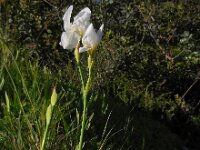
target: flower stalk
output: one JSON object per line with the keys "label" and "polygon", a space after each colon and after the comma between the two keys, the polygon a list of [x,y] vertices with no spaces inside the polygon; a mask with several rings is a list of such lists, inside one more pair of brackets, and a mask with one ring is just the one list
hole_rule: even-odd
{"label": "flower stalk", "polygon": [[87,97],[90,89],[92,78],[92,71],[93,61],[91,56],[89,54],[88,61],[88,78],[85,86],[83,85],[82,84],[83,90],[83,107],[82,120],[81,135],[80,134],[79,146],[78,150],[82,150],[83,141],[85,129],[85,127],[87,116]]}
{"label": "flower stalk", "polygon": [[82,86],[82,93],[84,91],[85,85],[83,77],[83,73],[81,68],[80,59],[80,55],[79,51],[80,45],[80,40],[76,46],[75,50],[74,51],[75,58],[77,63],[79,74]]}
{"label": "flower stalk", "polygon": [[[66,30],[62,33],[61,38],[60,45],[65,49],[76,49],[74,50],[75,60],[76,60],[79,73],[82,87],[81,92],[82,93],[83,107],[81,129],[81,133],[78,148],[78,150],[82,150],[85,128],[87,117],[87,99],[90,88],[92,81],[92,75],[93,59],[93,55],[96,49],[100,43],[103,34],[104,24],[102,24],[97,32],[96,31],[92,23],[90,23],[91,12],[89,8],[87,7],[83,9],[74,17],[73,22],[70,22],[73,8],[72,4],[66,11],[63,17],[64,25],[64,30]],[[87,51],[89,56],[88,59],[88,76],[86,84],[85,84],[83,76],[83,74],[80,62],[80,53],[85,52]],[[80,46],[80,42],[82,42],[81,47]]]}
{"label": "flower stalk", "polygon": [[46,139],[47,141],[47,136],[51,120],[53,113],[54,107],[57,101],[57,95],[56,90],[54,87],[53,92],[51,96],[51,104],[49,104],[48,108],[47,106],[46,115],[46,124],[44,133],[41,145],[40,150],[44,150],[45,149]]}

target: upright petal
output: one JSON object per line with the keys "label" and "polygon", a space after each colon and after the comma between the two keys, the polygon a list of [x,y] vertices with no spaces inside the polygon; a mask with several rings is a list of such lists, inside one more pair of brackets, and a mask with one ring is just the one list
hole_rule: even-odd
{"label": "upright petal", "polygon": [[91,47],[91,48],[95,47],[98,43],[98,38],[92,23],[88,26],[87,30],[86,30],[82,40],[83,45],[86,45],[86,47]]}
{"label": "upright petal", "polygon": [[76,29],[83,33],[84,33],[88,26],[89,26],[90,22],[91,13],[90,9],[86,7],[87,8],[85,8],[78,13],[74,18],[74,20],[73,24]]}
{"label": "upright petal", "polygon": [[98,44],[99,44],[102,38],[104,26],[104,24],[102,24],[97,33],[98,37]]}
{"label": "upright petal", "polygon": [[91,10],[87,7],[83,9],[74,17],[74,20],[76,20],[80,18],[85,14],[88,14],[89,19],[88,17],[89,20],[91,15]]}
{"label": "upright petal", "polygon": [[64,28],[66,32],[70,27],[71,25],[70,20],[73,8],[73,5],[71,5],[66,11],[63,17],[64,24]]}

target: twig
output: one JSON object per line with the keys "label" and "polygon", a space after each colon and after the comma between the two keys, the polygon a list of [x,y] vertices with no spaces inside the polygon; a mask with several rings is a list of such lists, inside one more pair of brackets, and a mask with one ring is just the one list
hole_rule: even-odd
{"label": "twig", "polygon": [[58,9],[56,5],[55,7],[53,4],[46,0],[43,0],[43,1],[55,9]]}
{"label": "twig", "polygon": [[171,57],[169,53],[166,53],[165,49],[160,45],[159,40],[160,39],[156,39],[154,35],[153,36],[152,32],[150,32],[150,36],[152,37],[155,42],[156,46],[160,49],[163,55],[165,55],[165,58],[170,61],[173,62],[174,59]]}
{"label": "twig", "polygon": [[192,88],[198,81],[200,79],[195,79],[195,80],[191,85],[182,96],[181,99],[183,99]]}

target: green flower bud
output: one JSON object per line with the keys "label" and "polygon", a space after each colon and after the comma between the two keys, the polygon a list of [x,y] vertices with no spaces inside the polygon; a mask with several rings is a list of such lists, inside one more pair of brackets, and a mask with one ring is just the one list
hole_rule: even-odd
{"label": "green flower bud", "polygon": [[57,101],[57,96],[56,89],[54,87],[53,92],[51,96],[51,103],[52,107],[54,107]]}

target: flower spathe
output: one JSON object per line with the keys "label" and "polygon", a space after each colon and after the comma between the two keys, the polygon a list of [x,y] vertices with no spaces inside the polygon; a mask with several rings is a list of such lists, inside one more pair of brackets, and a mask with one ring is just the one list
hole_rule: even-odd
{"label": "flower spathe", "polygon": [[72,4],[67,10],[64,15],[63,18],[64,24],[64,28],[65,32],[62,33],[61,38],[60,45],[65,49],[71,49],[75,48],[81,37],[84,33],[88,27],[90,23],[91,12],[89,8],[87,8],[87,7],[81,10],[74,18],[74,20],[72,24],[70,21],[73,8]]}
{"label": "flower spathe", "polygon": [[102,38],[104,26],[104,25],[103,23],[97,32],[96,32],[92,23],[88,26],[88,27],[83,36],[82,41],[83,47],[80,47],[79,50],[80,53],[87,51],[88,51],[90,55],[92,55],[95,49],[96,49],[100,42]]}

